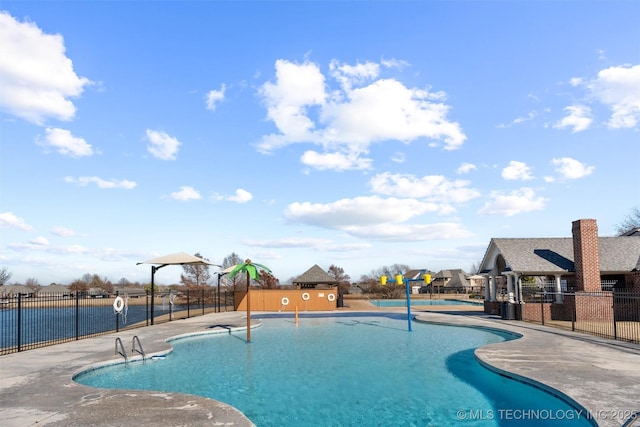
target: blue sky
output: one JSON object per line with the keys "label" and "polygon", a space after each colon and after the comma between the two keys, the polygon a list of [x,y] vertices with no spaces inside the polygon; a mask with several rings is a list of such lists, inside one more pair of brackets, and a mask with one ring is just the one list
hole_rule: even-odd
{"label": "blue sky", "polygon": [[[640,203],[638,160],[640,149],[640,1],[470,1],[344,2],[90,1],[3,1],[0,17],[0,140],[0,265],[13,273],[13,282],[35,277],[41,284],[66,283],[89,272],[112,280],[149,281],[149,268],[135,263],[175,252],[199,253],[218,264],[232,252],[266,265],[283,283],[316,264],[325,269],[335,263],[355,280],[377,268],[395,263],[434,270],[470,267],[481,260],[491,237],[570,237],[573,219],[596,218],[600,235],[615,235],[615,226]],[[158,284],[178,282],[181,268],[171,267],[156,274]]]}

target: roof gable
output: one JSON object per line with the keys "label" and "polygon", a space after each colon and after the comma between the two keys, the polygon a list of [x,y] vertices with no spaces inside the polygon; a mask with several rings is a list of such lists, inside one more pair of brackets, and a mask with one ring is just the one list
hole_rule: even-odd
{"label": "roof gable", "polygon": [[331,276],[318,266],[318,265],[314,265],[304,273],[292,281],[293,284],[337,284],[338,282]]}

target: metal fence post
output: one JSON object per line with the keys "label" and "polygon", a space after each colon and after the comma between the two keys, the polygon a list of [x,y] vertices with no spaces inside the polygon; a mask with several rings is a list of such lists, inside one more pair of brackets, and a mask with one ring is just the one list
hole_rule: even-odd
{"label": "metal fence post", "polygon": [[206,314],[205,313],[205,308],[204,293],[204,289],[205,288],[201,289],[201,299],[202,315]]}
{"label": "metal fence post", "polygon": [[574,292],[573,299],[573,305],[571,309],[572,330],[573,331],[575,331],[576,312],[577,298],[577,297]]}
{"label": "metal fence post", "polygon": [[540,300],[541,306],[540,304],[541,310],[541,324],[543,325],[545,324],[544,317],[544,296],[541,292],[540,296]]}
{"label": "metal fence post", "polygon": [[612,317],[613,323],[613,327],[614,339],[616,340],[618,339],[617,334],[617,329],[616,308],[616,297],[615,288],[612,288],[612,307],[613,313]]}
{"label": "metal fence post", "polygon": [[78,340],[79,338],[79,296],[80,292],[76,289],[75,298],[75,339]]}
{"label": "metal fence post", "polygon": [[145,291],[145,312],[146,326],[149,326],[149,295],[148,291]]}
{"label": "metal fence post", "polygon": [[22,294],[18,293],[18,298],[17,302],[18,302],[17,323],[17,347],[19,353],[21,350],[21,319],[22,315],[21,304],[21,295]]}
{"label": "metal fence post", "polygon": [[187,318],[190,318],[190,291],[191,290],[187,289]]}
{"label": "metal fence post", "polygon": [[[114,310],[115,315],[116,331],[117,332],[119,332],[119,319],[118,317],[119,313]],[[116,299],[119,295],[119,291],[116,291]]]}

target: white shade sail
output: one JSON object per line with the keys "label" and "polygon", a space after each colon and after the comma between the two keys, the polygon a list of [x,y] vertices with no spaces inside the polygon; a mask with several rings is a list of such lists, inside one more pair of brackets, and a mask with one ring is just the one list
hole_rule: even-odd
{"label": "white shade sail", "polygon": [[138,263],[139,264],[171,265],[183,265],[187,264],[202,265],[216,265],[204,259],[188,254],[184,252],[181,252],[163,256]]}

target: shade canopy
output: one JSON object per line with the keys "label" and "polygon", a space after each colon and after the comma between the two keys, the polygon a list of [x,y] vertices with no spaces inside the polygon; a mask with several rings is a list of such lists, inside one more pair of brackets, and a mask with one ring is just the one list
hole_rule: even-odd
{"label": "shade canopy", "polygon": [[171,265],[216,265],[204,259],[188,254],[184,252],[180,252],[172,254],[163,256],[138,263],[139,264]]}
{"label": "shade canopy", "polygon": [[222,270],[221,269],[221,274],[228,274],[232,272],[239,264],[235,264],[233,265]]}

